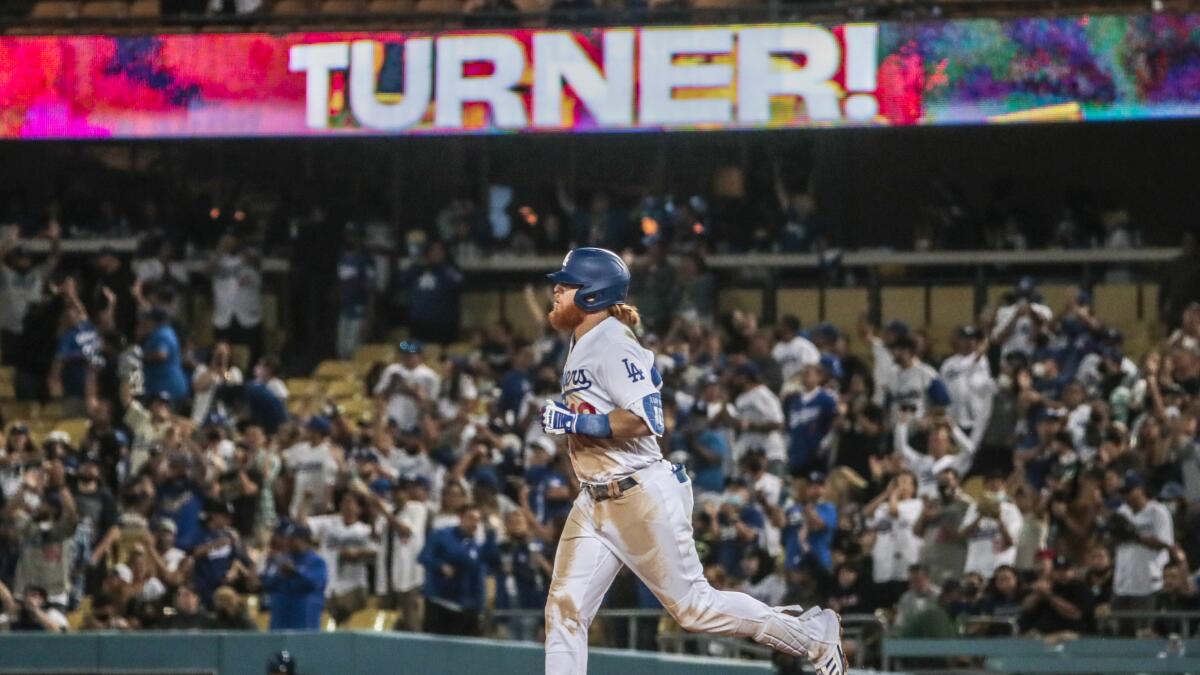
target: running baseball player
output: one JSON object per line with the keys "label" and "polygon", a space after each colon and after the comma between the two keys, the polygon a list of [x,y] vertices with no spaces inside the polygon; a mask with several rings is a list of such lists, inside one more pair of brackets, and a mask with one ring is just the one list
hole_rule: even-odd
{"label": "running baseball player", "polygon": [[621,565],[630,567],[685,630],[749,638],[787,654],[808,657],[819,675],[843,675],[846,671],[839,617],[832,610],[796,606],[772,608],[742,593],[717,591],[704,579],[692,532],[693,495],[686,471],[664,461],[655,438],[665,432],[659,379],[651,353],[640,345],[632,330],[639,323],[637,309],[625,303],[630,281],[630,271],[618,255],[600,248],[578,248],[567,254],[561,270],[548,276],[554,283],[554,306],[548,318],[555,329],[573,333],[562,381],[563,402],[546,400],[541,422],[547,434],[565,436],[572,464],[583,489],[573,505],[558,547],[546,610],[545,671],[547,675],[583,675],[587,670],[588,628]]}

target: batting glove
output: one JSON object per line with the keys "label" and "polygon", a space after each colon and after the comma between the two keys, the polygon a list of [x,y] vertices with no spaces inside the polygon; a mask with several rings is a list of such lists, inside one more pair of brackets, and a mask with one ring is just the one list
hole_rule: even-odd
{"label": "batting glove", "polygon": [[542,426],[545,433],[552,435],[560,435],[574,433],[576,414],[560,402],[547,399],[542,409]]}

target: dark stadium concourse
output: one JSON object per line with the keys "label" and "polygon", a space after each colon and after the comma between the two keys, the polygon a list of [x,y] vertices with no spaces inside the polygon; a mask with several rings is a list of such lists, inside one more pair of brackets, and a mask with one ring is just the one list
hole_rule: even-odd
{"label": "dark stadium concourse", "polygon": [[401,230],[429,226],[451,201],[468,199],[478,208],[488,208],[490,187],[512,188],[507,208],[561,214],[560,185],[582,200],[603,192],[615,208],[636,210],[642,200],[702,200],[716,229],[734,236],[715,243],[731,250],[780,250],[778,184],[791,193],[807,193],[830,246],[853,248],[890,247],[902,250],[929,246],[919,240],[952,202],[967,220],[961,231],[933,244],[947,249],[995,248],[984,239],[1011,215],[1030,246],[1048,244],[1065,209],[1092,220],[1105,210],[1126,209],[1146,244],[1175,245],[1180,233],[1193,227],[1198,198],[1185,168],[1200,145],[1200,128],[1190,122],[1017,125],[893,129],[659,134],[527,135],[456,138],[385,138],[326,140],[258,140],[0,144],[2,192],[10,210],[38,211],[53,203],[82,232],[101,233],[115,216],[127,231],[144,226],[142,210],[150,203],[183,240],[194,238],[212,244],[211,209],[277,220],[316,201],[340,220],[382,220]]}

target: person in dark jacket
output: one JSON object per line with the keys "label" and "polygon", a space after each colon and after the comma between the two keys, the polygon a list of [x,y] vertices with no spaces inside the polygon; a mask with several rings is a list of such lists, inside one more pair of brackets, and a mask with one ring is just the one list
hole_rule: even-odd
{"label": "person in dark jacket", "polygon": [[305,527],[289,524],[283,529],[284,549],[271,557],[261,577],[262,588],[269,594],[271,608],[269,630],[316,630],[320,628],[320,620],[324,607],[324,595],[329,573],[324,559],[312,550],[313,544],[311,531]]}
{"label": "person in dark jacket", "polygon": [[477,508],[467,507],[461,513],[459,525],[436,530],[431,533],[419,558],[426,571],[425,593],[426,599],[425,632],[446,635],[478,635],[480,631],[479,616],[484,597],[484,562],[494,545],[494,534],[489,532],[483,544],[475,538],[482,516]]}
{"label": "person in dark jacket", "polygon": [[[544,556],[544,543],[534,536],[523,512],[515,510],[505,516],[505,526],[509,541],[490,549],[487,563],[496,580],[496,593],[495,604],[497,609],[540,609],[545,607],[550,577],[553,571],[552,563]],[[537,633],[542,621],[540,616],[532,617],[521,616],[507,622],[510,637],[524,641],[536,641]]]}
{"label": "person in dark jacket", "polygon": [[445,245],[439,241],[430,242],[423,259],[397,274],[396,288],[406,296],[409,328],[412,336],[427,342],[448,343],[457,339],[459,327],[460,304],[463,280],[463,275],[448,257]]}

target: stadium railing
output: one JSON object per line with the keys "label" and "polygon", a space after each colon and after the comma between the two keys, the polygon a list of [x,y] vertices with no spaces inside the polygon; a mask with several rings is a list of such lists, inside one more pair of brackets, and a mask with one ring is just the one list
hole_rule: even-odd
{"label": "stadium railing", "polygon": [[1056,641],[1031,638],[887,638],[884,642],[884,669],[911,672],[940,672],[984,669],[995,672],[1050,673],[1200,673],[1199,640],[1173,642],[1166,639],[1151,639],[1083,637]]}
{"label": "stadium railing", "polygon": [[1114,612],[1098,620],[1101,633],[1112,634],[1120,633],[1120,626],[1124,625],[1143,626],[1154,626],[1160,631],[1165,630],[1178,635],[1183,639],[1191,639],[1196,632],[1195,628],[1200,622],[1200,612],[1190,611],[1170,611],[1166,610],[1144,611],[1123,610]]}

